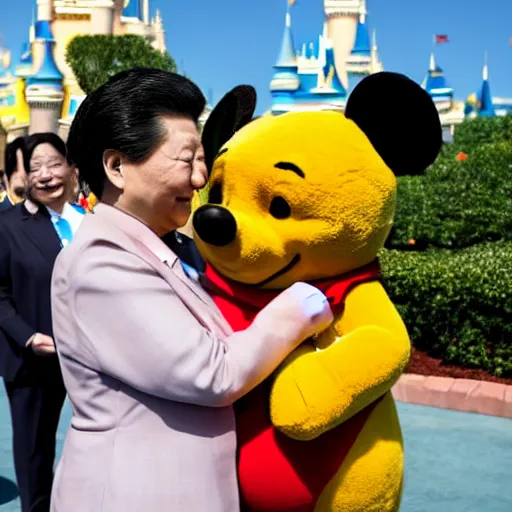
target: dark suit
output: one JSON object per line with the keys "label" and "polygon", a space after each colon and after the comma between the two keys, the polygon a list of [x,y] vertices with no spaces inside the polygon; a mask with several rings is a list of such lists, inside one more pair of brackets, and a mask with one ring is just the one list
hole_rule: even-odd
{"label": "dark suit", "polygon": [[172,231],[161,238],[167,246],[177,255],[179,259],[194,268],[201,273],[205,271],[205,264],[193,240],[187,236],[176,231]]}
{"label": "dark suit", "polygon": [[12,208],[13,205],[12,204],[7,196],[7,194],[0,202],[0,212],[6,211]]}
{"label": "dark suit", "polygon": [[43,207],[34,215],[30,214],[22,203],[0,214],[0,376],[4,377],[7,394],[9,398],[13,428],[13,447],[16,473],[23,512],[48,512],[53,474],[53,466],[55,454],[55,438],[60,414],[65,397],[65,390],[56,356],[38,356],[25,344],[34,333],[42,333],[53,337],[50,303],[50,288],[53,265],[61,247],[60,239],[54,229],[48,211]]}

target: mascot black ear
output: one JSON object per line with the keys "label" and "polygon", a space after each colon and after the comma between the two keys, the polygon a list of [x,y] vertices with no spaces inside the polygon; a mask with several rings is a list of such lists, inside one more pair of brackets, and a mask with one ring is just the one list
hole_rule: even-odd
{"label": "mascot black ear", "polygon": [[239,85],[234,88],[224,96],[211,112],[205,124],[202,134],[202,142],[205,153],[205,160],[209,174],[213,166],[213,162],[219,150],[238,130],[251,121],[256,107],[256,92],[253,86],[245,85]]}
{"label": "mascot black ear", "polygon": [[365,134],[386,164],[397,176],[420,174],[435,161],[442,147],[442,130],[438,112],[429,94],[415,82],[400,73],[381,72],[367,76],[355,87],[348,100],[345,111],[345,116],[354,121]]}

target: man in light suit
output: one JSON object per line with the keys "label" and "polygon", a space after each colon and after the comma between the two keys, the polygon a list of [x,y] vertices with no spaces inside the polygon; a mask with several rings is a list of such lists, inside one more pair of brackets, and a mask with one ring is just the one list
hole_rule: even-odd
{"label": "man in light suit", "polygon": [[193,192],[206,183],[206,166],[196,123],[204,107],[204,98],[194,83],[179,75],[156,70],[137,69],[118,74],[84,100],[72,124],[68,141],[69,153],[82,176],[100,202],[85,219],[75,239],[58,256],[52,282],[52,307],[55,339],[65,385],[73,407],[73,417],[55,477],[51,510],[55,512],[239,512],[236,472],[236,436],[232,403],[266,378],[289,353],[305,339],[328,326],[333,317],[324,294],[302,282],[288,289],[264,309],[249,328],[235,335],[188,268],[160,237],[187,224]]}

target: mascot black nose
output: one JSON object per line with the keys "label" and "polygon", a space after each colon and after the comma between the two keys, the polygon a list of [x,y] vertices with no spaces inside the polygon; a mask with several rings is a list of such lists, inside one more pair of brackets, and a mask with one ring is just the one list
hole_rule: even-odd
{"label": "mascot black nose", "polygon": [[193,217],[193,227],[200,238],[205,242],[212,245],[220,247],[226,246],[235,240],[237,228],[236,221],[233,215],[227,209],[220,206],[204,205],[197,209]]}

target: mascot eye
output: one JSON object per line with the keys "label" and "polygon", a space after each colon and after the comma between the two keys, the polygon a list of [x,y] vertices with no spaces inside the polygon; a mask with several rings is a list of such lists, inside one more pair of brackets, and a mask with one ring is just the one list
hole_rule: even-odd
{"label": "mascot eye", "polygon": [[211,188],[209,192],[209,198],[208,202],[211,204],[221,204],[222,202],[222,187],[220,183],[215,183]]}
{"label": "mascot eye", "polygon": [[283,197],[277,196],[271,201],[270,208],[270,214],[277,219],[284,219],[288,218],[291,214],[291,209],[289,205]]}

